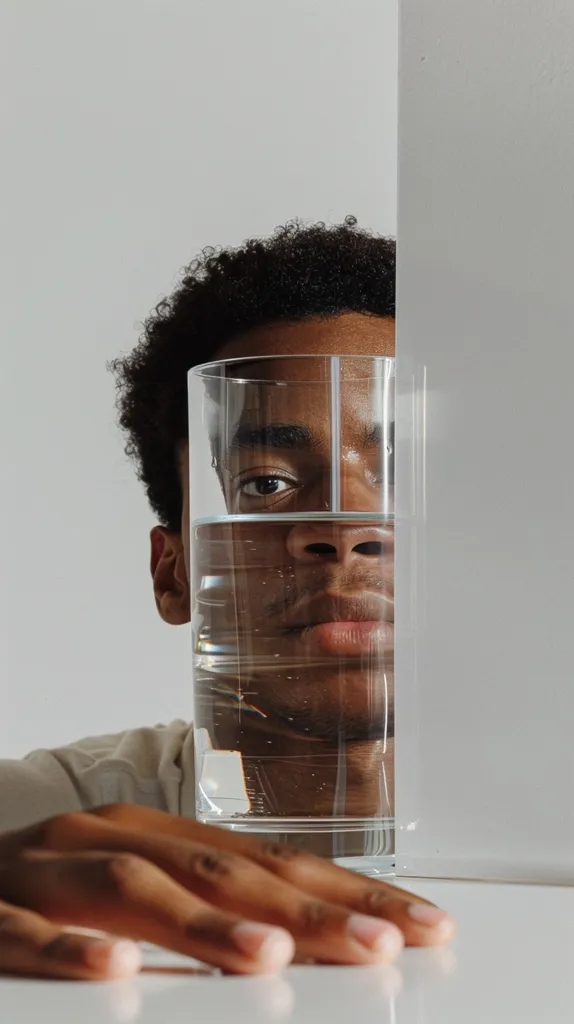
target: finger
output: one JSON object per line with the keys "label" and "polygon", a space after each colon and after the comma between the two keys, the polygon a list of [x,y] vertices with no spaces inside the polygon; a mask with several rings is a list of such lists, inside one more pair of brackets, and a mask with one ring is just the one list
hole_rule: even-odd
{"label": "finger", "polygon": [[223,851],[231,851],[248,858],[297,888],[324,901],[336,903],[360,914],[390,921],[400,929],[407,944],[415,946],[440,946],[451,941],[456,931],[455,922],[449,914],[423,898],[407,892],[392,884],[366,878],[360,874],[348,871],[324,859],[307,854],[285,844],[266,843],[262,844],[252,838],[229,830],[219,829],[145,808],[133,808],[129,805],[116,805],[96,812],[99,819],[148,834],[155,831],[204,843]]}
{"label": "finger", "polygon": [[353,911],[392,922],[401,930],[406,944],[416,946],[440,946],[451,941],[456,931],[455,922],[448,913],[425,900],[390,883],[368,878],[357,873],[345,870],[330,862],[307,854],[285,844],[268,843],[254,846],[249,856],[263,867],[289,882],[301,890],[327,901],[334,901]]}
{"label": "finger", "polygon": [[[281,878],[253,860],[212,846],[165,836],[140,835],[136,841],[139,852],[159,866],[188,889],[210,904],[261,922],[269,922],[289,932],[295,940],[297,958],[344,964],[371,964],[391,961],[401,952],[404,942],[400,930],[390,922],[363,914],[354,914],[336,902],[318,897],[317,892],[307,892]],[[121,840],[122,847],[135,840],[127,834]]]}
{"label": "finger", "polygon": [[[323,962],[347,964],[371,964],[391,961],[401,952],[404,943],[401,932],[394,924],[363,913],[357,914],[334,902],[318,898],[316,893],[306,892],[271,873],[253,860],[202,844],[162,835],[130,832],[94,818],[83,823],[83,841],[95,848],[132,854],[151,863],[203,902],[239,917],[273,925],[290,933],[295,940],[297,957]],[[215,829],[204,831],[210,838]]]}
{"label": "finger", "polygon": [[68,932],[37,914],[0,902],[0,974],[11,974],[81,980],[111,980],[128,978],[137,973],[141,964],[141,956],[138,946],[132,942],[104,937],[99,938]]}
{"label": "finger", "polygon": [[54,922],[104,930],[111,934],[159,945],[232,973],[264,973],[280,969],[293,958],[294,944],[289,932],[210,906],[197,896],[189,892],[155,865],[137,856],[115,851],[111,852],[63,854],[40,852],[21,856],[18,861],[0,870],[0,893],[11,903],[31,910]]}
{"label": "finger", "polygon": [[[54,819],[43,830],[42,841],[53,848],[83,849],[106,844],[101,826],[108,829],[120,826],[134,835],[148,836],[158,834],[204,843],[223,852],[234,852],[251,860],[298,889],[321,900],[341,905],[361,915],[389,921],[399,928],[407,944],[419,946],[442,945],[451,940],[455,931],[454,921],[449,914],[423,899],[386,883],[367,879],[356,873],[347,871],[324,859],[307,854],[285,844],[261,843],[247,836],[169,815],[155,810],[127,805],[112,805],[87,814],[73,814]],[[117,845],[117,836],[111,843]]]}

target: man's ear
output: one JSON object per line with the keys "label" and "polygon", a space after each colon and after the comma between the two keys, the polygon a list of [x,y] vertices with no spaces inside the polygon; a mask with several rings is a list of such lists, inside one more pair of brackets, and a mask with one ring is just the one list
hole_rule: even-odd
{"label": "man's ear", "polygon": [[151,531],[150,537],[151,545],[151,569],[156,605],[162,619],[169,624],[176,625],[187,624],[190,620],[190,598],[189,583],[185,563],[185,556],[181,533],[170,531],[157,525]]}

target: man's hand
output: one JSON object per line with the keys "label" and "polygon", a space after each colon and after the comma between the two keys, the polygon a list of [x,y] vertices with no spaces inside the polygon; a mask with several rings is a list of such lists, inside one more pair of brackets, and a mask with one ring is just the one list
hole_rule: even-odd
{"label": "man's hand", "polygon": [[[286,846],[259,843],[243,835],[136,806],[116,805],[90,812],[62,815],[34,827],[0,837],[0,972],[79,979],[122,978],[139,970],[139,950],[131,940],[145,940],[234,973],[249,974],[279,970],[293,959],[336,964],[372,964],[393,960],[405,945],[438,945],[450,940],[455,929],[451,918],[439,909],[391,885],[369,880]],[[101,930],[111,937],[98,938],[69,931],[70,926]]]}

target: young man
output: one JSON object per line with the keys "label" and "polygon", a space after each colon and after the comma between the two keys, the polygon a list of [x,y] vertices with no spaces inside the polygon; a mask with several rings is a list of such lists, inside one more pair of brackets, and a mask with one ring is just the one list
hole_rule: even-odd
{"label": "young man", "polygon": [[[406,893],[283,846],[256,843],[246,836],[194,822],[193,734],[188,723],[80,741],[60,750],[36,752],[20,762],[0,762],[0,925],[0,970],[72,978],[122,977],[137,969],[137,948],[130,940],[96,939],[64,931],[62,925],[92,927],[114,935],[157,943],[234,972],[250,973],[278,969],[295,956],[327,962],[372,963],[396,957],[404,942],[422,946],[448,941],[454,929],[449,915]],[[190,623],[190,595],[187,376],[189,366],[220,358],[310,355],[386,356],[394,354],[394,242],[365,233],[350,220],[338,227],[288,225],[266,241],[251,241],[235,251],[209,252],[190,266],[179,288],[154,311],[133,354],[116,362],[120,422],[158,524],[151,532],[151,567],[157,611],[168,624]],[[319,682],[323,699],[310,707],[296,686],[289,691],[266,680],[257,692],[272,727],[288,728],[305,745],[305,731],[324,744],[331,743],[334,715],[361,753],[352,763],[354,778],[351,813],[372,813],[377,801],[369,781],[380,758],[361,701],[360,677],[349,668],[343,709],[337,704],[328,666]],[[380,555],[380,538],[304,537],[289,532],[281,541],[282,557],[320,567],[322,590],[353,576],[354,585],[376,597],[371,557]],[[301,501],[306,489],[296,483],[297,468],[252,468],[249,487],[237,487],[233,501]],[[260,600],[254,614],[272,630],[278,600]],[[301,788],[279,773],[272,781],[297,801]],[[308,411],[319,439],[324,426],[315,409]],[[253,761],[257,763],[257,729],[253,730]],[[320,585],[306,577],[304,590]]]}

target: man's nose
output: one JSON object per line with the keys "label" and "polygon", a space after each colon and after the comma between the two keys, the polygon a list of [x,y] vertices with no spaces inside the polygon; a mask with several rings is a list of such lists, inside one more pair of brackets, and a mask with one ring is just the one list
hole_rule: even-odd
{"label": "man's nose", "polygon": [[320,561],[326,562],[349,563],[355,560],[366,560],[379,561],[388,556],[392,546],[392,538],[390,532],[380,528],[367,526],[340,525],[331,523],[300,523],[290,531],[287,540],[287,548],[291,556],[300,562],[313,563]]}

